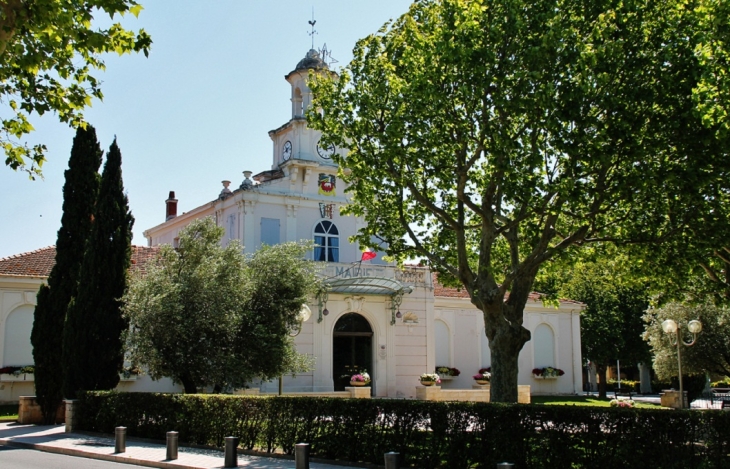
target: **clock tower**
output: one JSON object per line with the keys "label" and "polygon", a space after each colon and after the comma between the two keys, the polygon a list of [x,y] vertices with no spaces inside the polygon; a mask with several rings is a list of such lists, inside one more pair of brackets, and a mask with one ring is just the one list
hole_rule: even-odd
{"label": "clock tower", "polygon": [[269,135],[273,142],[273,161],[272,170],[281,170],[287,175],[293,171],[302,174],[307,167],[310,171],[315,170],[324,170],[334,175],[338,166],[330,159],[334,153],[338,151],[333,145],[320,144],[321,132],[308,128],[305,115],[312,102],[312,94],[308,84],[310,70],[318,73],[335,75],[317,50],[311,49],[289,74],[284,77],[291,84],[291,118],[288,122],[276,129],[270,131]]}

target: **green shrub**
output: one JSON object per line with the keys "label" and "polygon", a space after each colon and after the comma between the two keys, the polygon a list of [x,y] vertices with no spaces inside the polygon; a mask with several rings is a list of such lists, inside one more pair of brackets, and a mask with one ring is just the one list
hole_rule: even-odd
{"label": "green shrub", "polygon": [[81,395],[80,426],[82,430],[112,433],[115,426],[126,426],[128,435],[163,440],[167,431],[178,430],[180,442],[222,447],[224,436],[239,436],[241,448],[292,453],[295,443],[308,442],[311,457],[382,465],[383,453],[395,450],[401,454],[403,467],[436,468],[494,468],[499,462],[510,461],[522,468],[569,467],[589,467],[730,468],[730,414],[723,412],[668,411],[664,410],[556,406],[541,406],[405,400],[201,395],[90,392]]}
{"label": "green shrub", "polygon": [[[640,381],[628,380],[622,379],[620,384],[622,388],[628,388],[632,389],[632,391],[636,392],[640,392]],[[618,384],[618,381],[614,379],[608,379],[607,384],[608,384],[607,389],[611,391],[615,390]]]}
{"label": "green shrub", "polygon": [[715,387],[724,388],[730,387],[730,377],[724,377],[723,379],[711,383],[711,387]]}

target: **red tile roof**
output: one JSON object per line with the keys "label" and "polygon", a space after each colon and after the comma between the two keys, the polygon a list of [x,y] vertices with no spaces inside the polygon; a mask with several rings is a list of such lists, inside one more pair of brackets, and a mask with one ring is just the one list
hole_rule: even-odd
{"label": "red tile roof", "polygon": [[[56,251],[55,246],[50,246],[44,248],[3,258],[0,258],[0,275],[11,276],[34,277],[48,277],[55,262]],[[159,247],[154,247],[132,246],[131,267],[131,271],[140,271],[145,272],[149,262],[155,259],[159,251]]]}
{"label": "red tile roof", "polygon": [[[434,297],[461,298],[470,299],[469,295],[465,288],[461,287],[448,287],[443,285],[438,282],[438,275],[435,273],[432,274],[434,289]],[[538,302],[542,301],[543,294],[536,292],[530,292],[528,299],[529,301]],[[580,306],[584,304],[580,302],[568,299],[559,299],[559,303],[574,304]],[[509,296],[509,292],[504,295],[506,300]]]}
{"label": "red tile roof", "polygon": [[55,263],[55,257],[56,253],[55,246],[49,246],[33,251],[15,255],[4,258],[0,258],[0,275],[22,276],[43,277],[47,277]]}

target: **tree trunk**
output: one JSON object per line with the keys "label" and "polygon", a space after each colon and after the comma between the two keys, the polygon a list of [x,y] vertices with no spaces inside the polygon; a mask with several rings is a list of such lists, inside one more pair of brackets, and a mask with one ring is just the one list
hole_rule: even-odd
{"label": "tree trunk", "polygon": [[198,391],[196,386],[192,378],[188,374],[184,374],[186,375],[180,377],[180,380],[183,385],[185,394],[196,394]]}
{"label": "tree trunk", "polygon": [[524,345],[530,338],[530,332],[519,324],[511,324],[502,319],[494,329],[495,333],[492,338],[488,335],[492,361],[491,366],[492,372],[490,395],[491,402],[497,402],[516,403],[518,398],[518,363],[519,353]]}
{"label": "tree trunk", "polygon": [[599,394],[598,397],[603,399],[607,398],[607,368],[606,364],[597,364],[596,367],[598,379],[598,390]]}

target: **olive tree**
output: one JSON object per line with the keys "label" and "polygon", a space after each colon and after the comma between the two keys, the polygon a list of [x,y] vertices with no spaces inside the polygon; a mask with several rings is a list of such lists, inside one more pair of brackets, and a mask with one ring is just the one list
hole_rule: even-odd
{"label": "olive tree", "polygon": [[297,316],[305,300],[319,288],[314,263],[303,259],[309,245],[290,243],[264,247],[248,258],[243,254],[241,245],[234,241],[222,248],[220,244],[224,231],[209,218],[194,221],[180,232],[178,249],[165,245],[161,247],[157,262],[133,278],[123,299],[125,316],[131,322],[127,342],[129,359],[136,364],[143,365],[154,379],[168,377],[183,385],[186,393],[195,393],[206,387],[226,388],[241,388],[255,378],[271,379],[288,372],[306,371],[309,361],[295,351],[289,332],[297,323]]}
{"label": "olive tree", "polygon": [[698,335],[695,343],[690,347],[682,347],[682,369],[684,375],[702,375],[706,373],[722,376],[730,376],[730,310],[707,303],[699,304],[670,303],[660,308],[648,310],[644,317],[646,324],[643,336],[650,346],[654,356],[653,367],[659,379],[668,379],[678,375],[677,349],[670,339],[670,335],[662,331],[661,323],[670,318],[679,324],[683,340],[691,342],[692,336],[687,330],[687,323],[692,320],[699,320],[702,324],[702,332]]}

